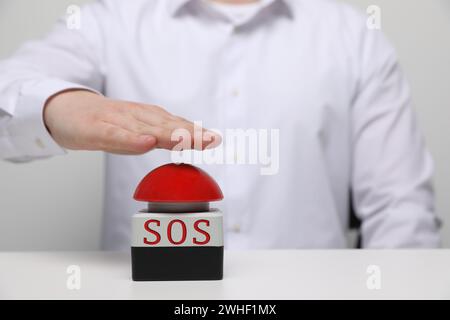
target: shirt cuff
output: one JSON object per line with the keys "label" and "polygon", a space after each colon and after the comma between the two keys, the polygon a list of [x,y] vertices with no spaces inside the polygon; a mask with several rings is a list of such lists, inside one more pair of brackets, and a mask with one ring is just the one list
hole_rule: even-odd
{"label": "shirt cuff", "polygon": [[[11,160],[21,161],[22,160],[26,161],[38,158],[43,158],[67,153],[66,151],[56,143],[48,131],[44,123],[43,116],[43,109],[48,99],[59,92],[75,89],[81,89],[91,91],[99,94],[96,90],[77,84],[57,79],[46,79],[37,81],[27,82],[22,86],[14,111],[10,119],[6,125],[6,135],[1,140],[2,148],[5,147],[9,152],[3,158]],[[6,142],[10,148],[6,148]]]}

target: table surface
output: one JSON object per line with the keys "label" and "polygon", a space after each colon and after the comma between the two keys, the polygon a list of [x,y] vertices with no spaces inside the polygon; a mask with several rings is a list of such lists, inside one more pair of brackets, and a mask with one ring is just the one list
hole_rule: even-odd
{"label": "table surface", "polygon": [[[224,277],[223,281],[132,282],[131,277],[130,254],[122,252],[7,252],[0,253],[0,299],[199,299],[344,299],[450,299],[450,250],[280,250],[264,251],[225,251]],[[67,286],[68,277],[67,268],[72,265],[79,265],[81,273],[79,290],[69,290]],[[380,273],[380,289],[368,289],[367,285],[372,265],[378,266]]]}

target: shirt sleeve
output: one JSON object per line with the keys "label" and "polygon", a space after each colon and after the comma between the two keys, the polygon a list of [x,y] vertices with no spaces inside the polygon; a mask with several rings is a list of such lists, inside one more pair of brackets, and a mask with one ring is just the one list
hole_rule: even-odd
{"label": "shirt sleeve", "polygon": [[66,153],[52,138],[45,126],[43,119],[43,109],[47,100],[52,96],[60,92],[70,89],[84,89],[99,93],[102,91],[104,73],[101,58],[104,38],[102,32],[105,28],[101,24],[106,13],[101,2],[96,2],[82,8],[80,13],[79,25],[74,27],[67,24],[66,19],[60,19],[52,31],[43,39],[26,43],[10,58],[0,62],[0,159],[10,160],[15,162],[26,161]]}
{"label": "shirt sleeve", "polygon": [[362,243],[365,248],[404,248],[437,247],[441,244],[439,231],[440,221],[435,212],[432,180],[433,170],[433,161],[425,146],[424,140],[418,128],[417,122],[412,108],[410,88],[402,73],[394,50],[379,30],[364,30],[360,56],[358,93],[355,98],[352,110],[353,124],[352,132],[353,146],[353,160],[352,181],[353,203],[357,216],[361,219]]}

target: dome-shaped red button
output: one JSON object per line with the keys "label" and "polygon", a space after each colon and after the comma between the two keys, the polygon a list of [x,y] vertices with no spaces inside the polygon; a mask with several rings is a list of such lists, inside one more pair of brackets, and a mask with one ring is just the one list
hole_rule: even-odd
{"label": "dome-shaped red button", "polygon": [[208,202],[222,200],[223,196],[221,189],[211,176],[199,168],[188,164],[172,164],[164,165],[155,169],[146,175],[138,185],[134,195],[134,199],[139,201],[154,202]]}

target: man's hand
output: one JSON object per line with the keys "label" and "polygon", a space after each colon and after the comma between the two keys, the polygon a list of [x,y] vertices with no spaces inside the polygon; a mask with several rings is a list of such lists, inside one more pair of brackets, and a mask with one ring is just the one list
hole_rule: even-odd
{"label": "man's hand", "polygon": [[[189,131],[192,138],[190,145],[194,148],[194,124],[182,118],[172,115],[160,107],[129,102],[112,100],[86,90],[74,90],[60,93],[49,99],[44,110],[44,121],[50,133],[57,143],[64,148],[76,150],[99,150],[119,154],[141,154],[156,148],[172,149],[179,142],[171,141],[172,133],[178,129],[185,129]],[[220,144],[220,136],[209,131],[202,135],[201,149]]]}

